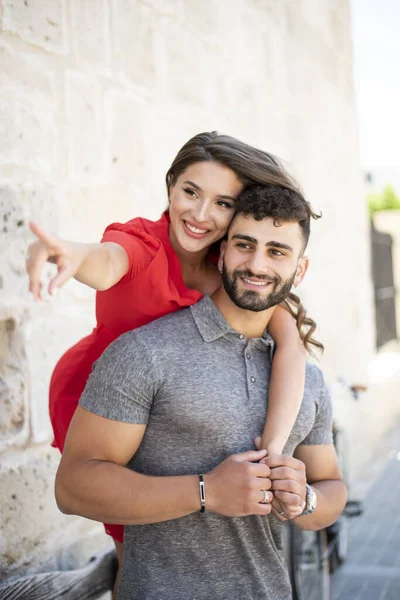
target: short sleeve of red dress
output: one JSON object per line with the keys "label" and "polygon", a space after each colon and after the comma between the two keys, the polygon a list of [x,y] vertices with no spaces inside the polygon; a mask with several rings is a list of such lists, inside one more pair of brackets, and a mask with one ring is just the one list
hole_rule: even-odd
{"label": "short sleeve of red dress", "polygon": [[127,272],[119,282],[120,284],[130,280],[149,266],[153,257],[150,249],[143,239],[136,235],[135,227],[132,221],[126,224],[114,223],[108,226],[105,231],[100,243],[109,242],[116,243],[124,248],[128,256],[129,263],[129,267]]}

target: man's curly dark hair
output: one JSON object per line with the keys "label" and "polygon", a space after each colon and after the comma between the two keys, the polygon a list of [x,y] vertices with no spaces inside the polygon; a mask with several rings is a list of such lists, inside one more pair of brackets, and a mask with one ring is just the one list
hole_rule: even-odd
{"label": "man's curly dark hair", "polygon": [[311,218],[318,219],[321,215],[316,214],[312,209],[311,205],[307,202],[300,192],[277,185],[270,184],[261,186],[249,186],[241,193],[236,204],[235,211],[231,225],[238,215],[251,215],[255,220],[260,221],[265,218],[272,218],[276,226],[286,222],[297,222],[302,230],[304,241],[303,251],[305,250],[310,236],[310,222]]}
{"label": "man's curly dark hair", "polygon": [[[249,186],[240,194],[235,208],[235,212],[230,227],[238,215],[252,216],[255,220],[260,221],[266,218],[274,218],[274,225],[278,226],[286,222],[297,222],[302,230],[304,240],[303,253],[307,245],[310,234],[310,218],[319,219],[321,215],[316,214],[300,192],[273,184],[259,186]],[[309,317],[298,296],[291,292],[281,305],[292,315],[296,322],[300,336],[307,351],[312,353],[311,345],[323,353],[324,346],[312,336],[316,329],[316,323]]]}

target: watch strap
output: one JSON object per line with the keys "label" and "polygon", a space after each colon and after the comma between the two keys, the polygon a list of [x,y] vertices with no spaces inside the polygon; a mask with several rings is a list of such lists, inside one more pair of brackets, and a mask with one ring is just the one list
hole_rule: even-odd
{"label": "watch strap", "polygon": [[306,505],[304,510],[300,515],[300,517],[305,516],[312,514],[315,510],[316,506],[316,494],[312,487],[307,483],[306,484]]}

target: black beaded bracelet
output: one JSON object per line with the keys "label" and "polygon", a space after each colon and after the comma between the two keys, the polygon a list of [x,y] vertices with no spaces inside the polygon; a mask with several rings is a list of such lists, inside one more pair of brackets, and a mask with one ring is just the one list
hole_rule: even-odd
{"label": "black beaded bracelet", "polygon": [[199,483],[200,499],[201,505],[200,512],[203,513],[205,512],[206,501],[205,496],[205,484],[203,474],[198,474],[199,479]]}

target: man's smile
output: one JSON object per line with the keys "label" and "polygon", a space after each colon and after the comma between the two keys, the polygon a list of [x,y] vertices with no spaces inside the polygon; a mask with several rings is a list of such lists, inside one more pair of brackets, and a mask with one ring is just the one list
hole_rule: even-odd
{"label": "man's smile", "polygon": [[241,279],[245,284],[253,286],[262,287],[266,287],[272,283],[271,281],[249,278],[245,277],[241,277]]}

